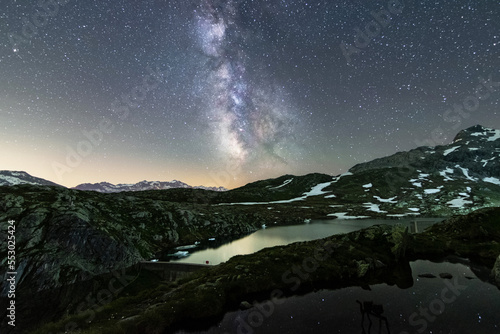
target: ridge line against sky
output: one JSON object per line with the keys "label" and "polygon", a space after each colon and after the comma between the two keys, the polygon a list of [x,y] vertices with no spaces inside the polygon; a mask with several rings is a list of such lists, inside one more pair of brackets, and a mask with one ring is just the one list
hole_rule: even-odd
{"label": "ridge line against sky", "polygon": [[88,182],[134,183],[143,180],[181,180],[186,183],[232,188],[257,180],[288,174],[306,174],[312,172],[340,174],[356,164],[420,146],[448,144],[460,130],[476,124],[499,129],[500,63],[498,55],[500,6],[494,0],[386,1],[272,1],[214,0],[157,2],[156,1],[49,1],[36,3],[7,2],[0,18],[0,142],[0,169],[21,170],[69,187]]}

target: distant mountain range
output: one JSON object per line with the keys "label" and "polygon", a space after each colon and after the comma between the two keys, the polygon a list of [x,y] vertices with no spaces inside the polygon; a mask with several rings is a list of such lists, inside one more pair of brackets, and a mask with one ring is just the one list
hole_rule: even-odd
{"label": "distant mountain range", "polygon": [[[81,184],[70,189],[89,191],[95,191],[103,193],[114,193],[130,191],[164,190],[166,189],[183,188],[187,188],[200,189],[214,191],[227,191],[227,189],[223,187],[211,187],[199,186],[193,187],[183,182],[175,180],[167,182],[153,181],[145,181],[147,180],[132,184],[119,184],[115,185],[107,182],[95,183],[94,184],[88,183]],[[64,187],[53,182],[41,178],[35,177],[23,171],[14,171],[2,170],[0,173],[0,186],[11,186],[24,184],[37,185],[53,186]]]}
{"label": "distant mountain range", "polygon": [[199,186],[193,187],[185,183],[176,180],[167,182],[153,181],[147,181],[146,180],[133,184],[120,184],[116,185],[109,183],[105,182],[97,183],[92,184],[88,183],[81,184],[71,189],[83,190],[88,191],[95,191],[105,193],[113,193],[129,191],[136,191],[159,190],[182,188],[188,188],[208,190],[215,191],[227,191],[227,189],[223,187],[211,187]]}

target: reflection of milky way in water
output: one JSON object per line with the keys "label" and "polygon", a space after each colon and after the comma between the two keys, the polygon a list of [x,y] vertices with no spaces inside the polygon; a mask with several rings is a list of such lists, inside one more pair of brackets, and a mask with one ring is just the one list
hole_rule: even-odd
{"label": "reflection of milky way in water", "polygon": [[196,13],[196,22],[197,32],[203,52],[207,59],[204,76],[204,97],[207,102],[206,115],[219,150],[223,157],[236,161],[238,166],[242,167],[248,162],[258,158],[260,163],[269,164],[287,164],[287,150],[284,145],[291,137],[294,121],[289,109],[284,106],[283,93],[274,85],[250,78],[247,71],[248,65],[248,55],[244,52],[245,42],[245,36],[237,22],[238,16],[235,2],[230,0],[217,6],[214,1],[204,1]]}
{"label": "reflection of milky way in water", "polygon": [[[200,328],[196,331],[180,330],[176,334],[196,333],[201,334],[236,333],[298,333],[325,334],[338,333],[342,334],[363,333],[472,333],[491,334],[498,333],[498,320],[497,311],[500,306],[500,291],[494,286],[477,278],[476,274],[471,270],[467,260],[459,261],[465,263],[435,263],[418,259],[405,268],[400,268],[398,274],[394,276],[396,285],[380,284],[369,285],[369,289],[355,286],[332,290],[324,289],[311,292],[304,295],[283,296],[279,290],[271,292],[261,301],[255,301],[249,310],[228,311],[221,320],[208,328]],[[417,277],[423,273],[450,273],[454,277],[448,280],[437,277],[432,279]],[[290,270],[288,277],[290,288],[297,282],[301,282],[299,274]]]}

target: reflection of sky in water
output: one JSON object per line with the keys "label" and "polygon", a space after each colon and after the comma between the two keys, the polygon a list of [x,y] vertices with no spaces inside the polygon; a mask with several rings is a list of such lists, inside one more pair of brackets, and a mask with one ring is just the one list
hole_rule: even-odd
{"label": "reflection of sky in water", "polygon": [[[279,300],[280,304],[274,303],[272,313],[264,318],[259,326],[245,327],[249,322],[249,315],[255,314],[256,308],[244,311],[236,311],[227,313],[219,324],[207,331],[198,333],[250,333],[243,328],[250,328],[254,334],[266,333],[315,333],[345,333],[379,333],[379,320],[371,314],[372,325],[371,332],[368,331],[369,321],[365,317],[364,332],[362,328],[362,314],[356,300],[364,302],[370,301],[383,306],[382,316],[386,317],[391,333],[401,334],[426,333],[456,334],[475,333],[487,334],[500,333],[500,318],[497,313],[500,308],[500,290],[494,286],[480,281],[468,267],[462,264],[434,263],[427,261],[417,261],[411,264],[415,284],[408,290],[382,284],[370,286],[371,291],[356,287],[345,288],[337,290],[322,290],[302,296],[295,296]],[[459,286],[463,286],[458,295],[447,292],[444,297],[455,300],[444,305],[442,313],[435,315],[430,311],[430,305],[441,298],[442,290],[448,287],[442,278],[418,278],[418,274],[431,273],[437,276],[444,272],[451,273],[454,278],[447,281],[453,283],[456,279]],[[420,312],[420,308],[426,309],[432,321],[428,321]],[[388,333],[384,324],[381,333]],[[259,302],[260,307],[269,302]],[[186,333],[180,330],[177,334]],[[416,312],[411,321],[410,317]],[[466,276],[475,278],[470,280]]]}
{"label": "reflection of sky in water", "polygon": [[409,224],[410,220],[396,220],[392,221],[384,220],[370,220],[344,220],[316,221],[310,224],[288,226],[270,227],[258,231],[243,238],[221,246],[215,249],[208,249],[196,252],[184,258],[174,261],[178,262],[203,264],[207,261],[214,265],[228,260],[233,256],[255,253],[263,248],[289,244],[294,242],[314,240],[327,237],[332,235],[351,232],[377,224],[393,224],[400,223]]}

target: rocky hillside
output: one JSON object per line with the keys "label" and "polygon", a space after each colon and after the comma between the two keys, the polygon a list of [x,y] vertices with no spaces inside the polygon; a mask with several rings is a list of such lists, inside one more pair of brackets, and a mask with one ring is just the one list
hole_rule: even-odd
{"label": "rocky hillside", "polygon": [[500,178],[500,130],[486,128],[479,125],[460,131],[456,136],[451,144],[442,146],[430,147],[420,147],[408,152],[400,152],[388,157],[373,160],[373,161],[357,165],[350,169],[350,172],[355,173],[383,168],[403,168],[420,169],[427,173],[433,174],[437,173],[446,174],[447,178],[466,178],[472,180],[483,180],[487,178]]}
{"label": "rocky hillside", "polygon": [[451,144],[437,147],[421,147],[408,152],[403,152],[352,167],[346,176],[327,189],[332,191],[340,202],[361,202],[366,209],[364,213],[359,206],[352,209],[359,214],[372,216],[372,211],[379,215],[393,216],[412,215],[432,215],[447,216],[452,214],[465,213],[484,207],[500,205],[500,130],[490,129],[478,125],[460,132]]}
{"label": "rocky hillside", "polygon": [[[77,282],[80,278],[104,273],[113,270],[130,266],[141,260],[153,258],[156,253],[183,244],[206,240],[210,238],[226,238],[231,239],[255,231],[264,224],[272,224],[278,220],[283,223],[298,223],[304,219],[299,216],[295,216],[284,213],[282,217],[276,216],[267,211],[245,210],[230,206],[222,206],[214,207],[208,204],[197,204],[173,202],[169,200],[168,191],[156,191],[137,193],[126,193],[106,194],[43,186],[20,185],[9,187],[0,187],[0,221],[15,220],[19,282],[20,286],[28,285],[36,290],[43,290]],[[7,224],[1,224],[0,241],[6,248]],[[0,276],[6,272],[6,258],[1,259]],[[1,295],[5,295],[5,288]]]}
{"label": "rocky hillside", "polygon": [[[66,310],[74,311],[88,293],[94,289],[98,277],[130,267],[142,260],[150,260],[156,255],[181,244],[189,244],[198,241],[208,243],[207,239],[216,238],[214,243],[224,239],[229,241],[259,229],[264,223],[271,224],[275,219],[227,206],[212,211],[208,205],[170,202],[166,200],[136,197],[131,193],[106,194],[73,190],[61,187],[18,185],[0,188],[0,239],[0,248],[7,250],[7,221],[15,220],[17,286],[16,291],[18,310],[26,323],[53,319]],[[3,310],[0,314],[4,318],[6,308],[8,285],[3,280],[0,284],[0,304]],[[0,258],[0,277],[6,277],[7,267],[7,256]],[[22,323],[15,328],[20,330]]]}
{"label": "rocky hillside", "polygon": [[323,214],[328,217],[350,218],[424,216],[447,216],[466,213],[484,207],[500,205],[500,130],[490,129],[478,125],[459,132],[452,144],[434,147],[420,147],[408,152],[402,152],[366,163],[354,166],[349,172],[332,178],[322,174],[312,174],[301,177],[285,176],[271,180],[261,181],[221,194],[211,196],[211,201],[224,205],[251,206],[266,206],[272,210],[281,211],[284,207],[301,206],[304,215],[317,218]]}

